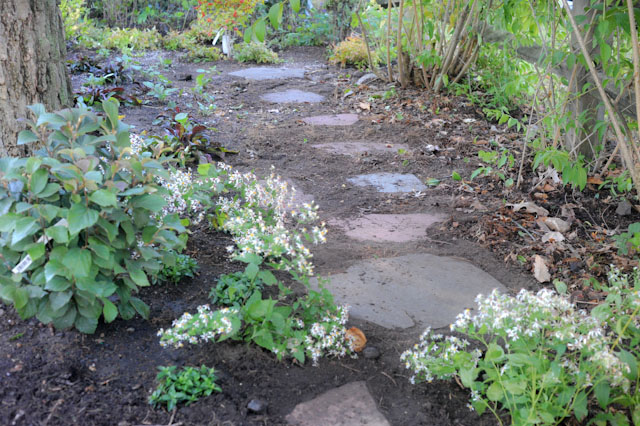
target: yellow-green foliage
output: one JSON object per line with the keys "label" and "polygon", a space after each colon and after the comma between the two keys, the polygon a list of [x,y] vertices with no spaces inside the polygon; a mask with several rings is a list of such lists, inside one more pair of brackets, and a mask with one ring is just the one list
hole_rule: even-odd
{"label": "yellow-green foliage", "polygon": [[89,48],[93,48],[100,45],[104,37],[104,30],[96,27],[91,19],[87,17],[89,10],[85,4],[85,0],[61,0],[59,5],[64,24],[65,34],[65,39],[78,43]]}
{"label": "yellow-green foliage", "polygon": [[191,24],[189,29],[186,34],[197,42],[210,44],[215,39],[220,27],[215,25],[213,22],[209,22],[204,19],[195,19]]}
{"label": "yellow-green foliage", "polygon": [[176,31],[170,31],[162,40],[164,48],[168,50],[188,50],[196,45],[196,41],[194,37],[187,33],[180,32]]}
{"label": "yellow-green foliage", "polygon": [[235,50],[234,57],[237,61],[242,62],[271,63],[276,63],[281,62],[276,52],[275,52],[270,49],[263,43],[241,43],[234,46]]}
{"label": "yellow-green foliage", "polygon": [[137,50],[148,50],[157,49],[160,45],[162,38],[155,28],[151,29],[140,30],[136,28],[125,28],[121,29],[117,28],[111,30],[109,34],[105,36],[103,43],[103,47],[106,48],[122,50],[130,49]]}
{"label": "yellow-green foliage", "polygon": [[207,46],[195,44],[195,45],[188,47],[188,52],[185,58],[189,61],[196,62],[207,62],[216,61],[221,59],[221,54],[220,49],[211,46]]}
{"label": "yellow-green foliage", "polygon": [[[340,64],[343,68],[347,65],[352,65],[358,68],[366,68],[368,65],[368,60],[367,49],[364,40],[358,37],[348,37],[345,40],[334,46],[332,55],[330,56],[329,61],[334,64]],[[376,53],[373,50],[371,53],[374,66],[378,64],[379,59]]]}

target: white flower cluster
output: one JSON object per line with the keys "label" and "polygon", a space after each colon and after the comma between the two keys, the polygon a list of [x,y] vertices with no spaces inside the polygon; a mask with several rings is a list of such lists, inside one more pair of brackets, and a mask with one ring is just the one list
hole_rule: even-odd
{"label": "white flower cluster", "polygon": [[[585,311],[577,309],[567,298],[547,289],[534,293],[522,289],[516,297],[503,294],[495,290],[487,297],[480,295],[475,299],[479,307],[473,316],[468,309],[459,315],[450,329],[482,340],[479,335],[499,337],[507,351],[525,341],[524,347],[540,347],[551,348],[559,344],[566,345],[567,349],[562,361],[566,371],[576,382],[583,366],[589,364],[596,368],[601,368],[606,376],[610,378],[612,386],[621,386],[626,389],[630,384],[623,374],[628,371],[628,365],[621,361],[612,350],[613,340],[605,331],[602,323]],[[435,374],[451,354],[467,346],[464,340],[462,345],[453,337],[446,338],[440,347],[437,342],[442,340],[442,336],[433,336],[428,329],[417,346],[402,355],[407,367],[416,372],[416,377],[427,380],[432,379],[434,375],[439,378],[451,377],[455,372],[455,368],[448,374]]]}
{"label": "white flower cluster", "polygon": [[[307,236],[312,244],[326,243],[326,229],[324,223],[313,227],[310,232],[304,227],[299,230],[286,226],[287,209],[292,207],[295,190],[272,172],[263,185],[259,182],[255,174],[232,171],[229,165],[219,163],[218,168],[227,171],[226,182],[242,195],[242,199],[231,199],[220,197],[217,203],[219,211],[227,217],[222,226],[224,230],[232,234],[237,247],[232,254],[239,255],[254,253],[266,258],[277,259],[281,268],[287,270],[292,269],[305,276],[313,276],[313,266],[310,261],[312,254],[303,241]],[[316,221],[318,208],[313,202],[303,204],[298,211],[292,211],[291,216],[298,223],[306,223]]]}
{"label": "white flower cluster", "polygon": [[193,191],[195,183],[191,171],[185,171],[178,169],[170,171],[170,177],[168,181],[162,178],[158,178],[158,183],[169,191],[165,198],[167,205],[162,209],[161,216],[163,217],[169,214],[177,213],[182,217],[189,215],[193,217],[193,221],[196,225],[203,220],[205,212],[202,203],[197,200],[189,199],[186,195]]}
{"label": "white flower cluster", "polygon": [[143,138],[137,134],[131,133],[130,135],[130,139],[131,151],[133,155],[138,155],[142,154],[142,153],[146,147],[146,144]]}
{"label": "white flower cluster", "polygon": [[307,352],[311,354],[313,365],[317,366],[319,359],[325,354],[331,356],[342,357],[349,353],[355,354],[352,340],[347,337],[345,325],[348,319],[349,306],[344,305],[339,307],[336,315],[331,314],[327,315],[319,322],[313,323],[305,340],[305,348]]}
{"label": "white flower cluster", "polygon": [[164,347],[172,345],[177,348],[183,347],[184,342],[195,344],[211,340],[215,340],[218,336],[234,333],[233,320],[238,318],[239,312],[237,308],[225,308],[212,312],[209,305],[202,305],[197,308],[197,313],[193,315],[189,313],[185,313],[179,318],[173,321],[172,328],[166,330],[160,329],[157,334],[161,338],[160,345]]}

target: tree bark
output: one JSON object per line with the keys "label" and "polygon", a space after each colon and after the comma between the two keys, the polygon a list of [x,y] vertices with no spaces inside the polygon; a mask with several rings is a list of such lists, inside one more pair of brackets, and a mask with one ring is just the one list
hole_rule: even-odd
{"label": "tree bark", "polygon": [[71,105],[72,97],[71,86],[65,64],[66,51],[62,19],[56,0],[0,0],[0,77],[0,156],[17,156],[26,154],[26,148],[17,145],[17,135],[25,126],[17,120],[28,116],[27,106],[37,103],[43,103],[50,111]]}

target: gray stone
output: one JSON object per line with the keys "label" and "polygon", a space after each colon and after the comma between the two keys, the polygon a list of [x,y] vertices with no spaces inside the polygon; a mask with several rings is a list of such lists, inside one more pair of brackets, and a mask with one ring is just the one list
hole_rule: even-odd
{"label": "gray stone", "polygon": [[316,94],[317,93],[307,92],[295,89],[291,89],[286,91],[270,93],[262,96],[261,97],[263,100],[274,103],[316,103],[321,102],[325,99],[324,96]]}
{"label": "gray stone", "polygon": [[374,360],[380,357],[380,352],[376,347],[370,346],[368,346],[364,348],[362,352],[363,356],[367,359],[372,359]]}
{"label": "gray stone", "polygon": [[329,224],[334,224],[342,228],[347,236],[355,239],[367,241],[392,242],[407,242],[423,239],[426,229],[438,222],[443,220],[444,216],[436,214],[406,214],[402,215],[394,214],[372,214],[348,221],[329,220]]}
{"label": "gray stone", "polygon": [[407,151],[409,150],[408,146],[403,144],[389,144],[374,142],[364,142],[353,141],[349,142],[333,142],[311,145],[315,148],[324,150],[334,154],[354,156],[361,154],[377,152],[381,153],[386,152],[395,154],[401,149]]}
{"label": "gray stone", "polygon": [[304,78],[305,70],[296,68],[285,68],[263,67],[253,67],[229,73],[233,76],[246,78],[252,80],[260,80],[298,78]]}
{"label": "gray stone", "polygon": [[358,85],[362,85],[377,79],[377,76],[373,73],[368,73],[360,77],[356,83]]}
{"label": "gray stone", "polygon": [[380,192],[386,193],[422,191],[427,189],[415,175],[411,174],[379,173],[376,174],[360,175],[353,178],[349,178],[348,181],[353,184],[359,186],[374,186]]}
{"label": "gray stone", "polygon": [[359,119],[357,114],[339,114],[335,115],[325,115],[309,117],[302,120],[307,124],[314,125],[339,126],[347,126],[355,124]]}
{"label": "gray stone", "polygon": [[341,426],[365,425],[372,426],[389,426],[389,423],[379,411],[373,398],[367,388],[364,381],[350,383],[335,389],[328,391],[312,400],[297,405],[294,409],[285,419],[290,425],[303,426],[318,426],[322,425]]}
{"label": "gray stone", "polygon": [[261,414],[266,412],[268,406],[267,402],[264,401],[259,399],[253,399],[251,400],[250,400],[247,406],[248,411],[255,414]]}
{"label": "gray stone", "polygon": [[[454,322],[458,313],[475,306],[475,298],[478,293],[489,294],[495,287],[500,291],[506,291],[505,287],[493,277],[465,260],[428,254],[413,254],[392,258],[383,258],[366,260],[353,265],[344,273],[327,276],[331,281],[324,286],[335,295],[336,303],[351,305],[351,315],[388,328],[408,328],[414,326],[438,328],[444,327]],[[317,280],[313,279],[312,284],[317,289]]]}
{"label": "gray stone", "polygon": [[625,199],[620,202],[619,202],[616,210],[616,214],[620,216],[626,216],[631,214],[632,206],[629,202],[629,201]]}

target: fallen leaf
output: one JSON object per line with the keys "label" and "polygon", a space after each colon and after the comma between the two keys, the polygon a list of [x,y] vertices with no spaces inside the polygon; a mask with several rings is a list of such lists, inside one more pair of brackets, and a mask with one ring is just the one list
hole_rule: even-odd
{"label": "fallen leaf", "polygon": [[542,237],[542,241],[545,242],[561,242],[565,240],[565,237],[559,232],[548,232]]}
{"label": "fallen leaf", "polygon": [[478,211],[486,211],[488,210],[486,206],[485,206],[477,200],[475,200],[471,205],[472,208]]}
{"label": "fallen leaf", "polygon": [[519,211],[523,209],[528,213],[533,213],[539,216],[548,216],[549,212],[545,208],[538,206],[532,202],[521,202],[523,203],[508,204],[505,206],[513,208],[514,211]]}
{"label": "fallen leaf", "polygon": [[367,340],[365,335],[358,327],[352,327],[345,332],[346,338],[352,341],[352,345],[355,352],[360,352],[363,350],[366,345]]}
{"label": "fallen leaf", "polygon": [[358,105],[358,107],[364,110],[368,110],[367,111],[371,109],[371,107],[370,103],[364,102],[360,102]]}
{"label": "fallen leaf", "polygon": [[537,281],[541,283],[550,281],[551,277],[544,259],[540,255],[535,255],[534,257],[533,274]]}
{"label": "fallen leaf", "polygon": [[597,174],[596,176],[592,176],[587,178],[587,183],[596,185],[600,185],[604,183],[604,182]]}
{"label": "fallen leaf", "polygon": [[559,218],[552,217],[548,217],[543,219],[544,222],[551,230],[561,232],[567,232],[570,228],[570,223],[563,220]]}

